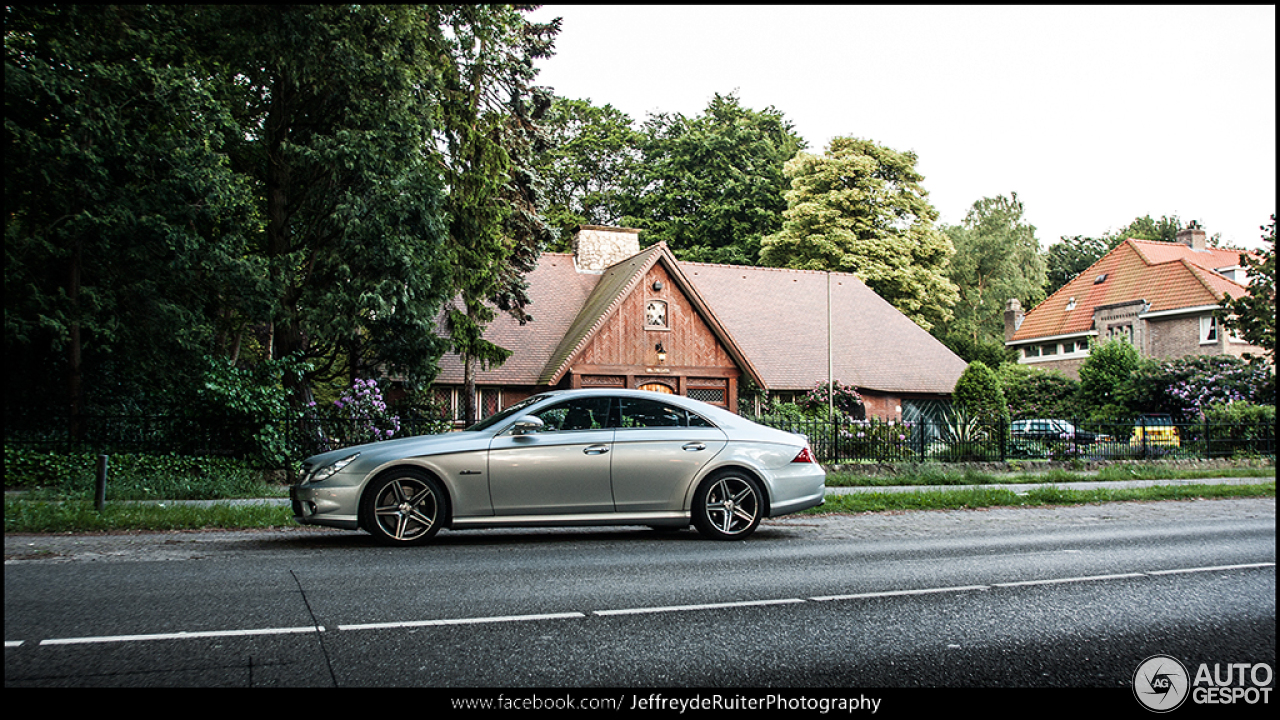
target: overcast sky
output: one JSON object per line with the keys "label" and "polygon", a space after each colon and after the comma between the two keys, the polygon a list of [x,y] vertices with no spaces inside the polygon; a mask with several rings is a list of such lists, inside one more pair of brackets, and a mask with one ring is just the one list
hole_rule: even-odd
{"label": "overcast sky", "polygon": [[1196,220],[1226,243],[1255,248],[1276,204],[1276,15],[1274,6],[886,6],[547,6],[534,12],[532,19],[564,18],[555,57],[540,63],[539,82],[562,96],[615,106],[639,123],[656,111],[700,115],[714,94],[736,93],[746,108],[780,110],[813,152],[821,153],[833,136],[859,137],[918,154],[918,168],[942,223],[958,223],[978,199],[1016,192],[1043,247],[1073,235],[1102,235],[1146,214]]}

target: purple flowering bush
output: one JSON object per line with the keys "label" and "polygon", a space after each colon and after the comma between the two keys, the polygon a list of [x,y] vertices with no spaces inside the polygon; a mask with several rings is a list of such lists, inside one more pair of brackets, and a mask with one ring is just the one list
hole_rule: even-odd
{"label": "purple flowering bush", "polygon": [[399,416],[391,412],[376,381],[372,379],[356,379],[353,385],[332,403],[337,420],[334,424],[334,440],[341,445],[353,445],[390,439],[400,430]]}
{"label": "purple flowering bush", "polygon": [[841,442],[848,455],[859,458],[882,460],[912,460],[916,454],[918,425],[911,421],[900,421],[891,419],[872,418],[849,420],[840,427]]}
{"label": "purple flowering bush", "polygon": [[1274,375],[1269,367],[1248,364],[1237,357],[1217,355],[1213,356],[1193,356],[1164,361],[1143,361],[1126,384],[1122,394],[1125,403],[1133,413],[1165,413],[1171,415],[1177,423],[1203,420],[1210,405],[1243,401],[1267,405],[1274,405]]}

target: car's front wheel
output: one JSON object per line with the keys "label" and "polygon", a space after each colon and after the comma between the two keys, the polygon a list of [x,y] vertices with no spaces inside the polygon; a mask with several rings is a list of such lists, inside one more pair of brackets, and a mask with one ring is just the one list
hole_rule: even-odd
{"label": "car's front wheel", "polygon": [[693,521],[699,532],[714,539],[735,540],[747,537],[759,526],[764,510],[763,494],[758,482],[752,476],[736,471],[723,471],[709,477],[699,487],[693,499]]}
{"label": "car's front wheel", "polygon": [[426,473],[412,469],[398,469],[375,479],[365,491],[361,505],[361,525],[380,543],[390,545],[414,545],[424,543],[437,533],[440,526],[448,517],[448,500],[440,484]]}

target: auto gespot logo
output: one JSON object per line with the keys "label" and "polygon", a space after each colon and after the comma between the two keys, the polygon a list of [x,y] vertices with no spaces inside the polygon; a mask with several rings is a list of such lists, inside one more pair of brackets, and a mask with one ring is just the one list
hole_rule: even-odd
{"label": "auto gespot logo", "polygon": [[1179,660],[1167,655],[1155,655],[1144,660],[1135,671],[1132,682],[1135,698],[1150,711],[1161,713],[1173,711],[1190,698],[1193,704],[1269,704],[1273,673],[1272,667],[1266,663],[1214,663],[1211,670],[1209,663],[1200,663],[1193,677]]}

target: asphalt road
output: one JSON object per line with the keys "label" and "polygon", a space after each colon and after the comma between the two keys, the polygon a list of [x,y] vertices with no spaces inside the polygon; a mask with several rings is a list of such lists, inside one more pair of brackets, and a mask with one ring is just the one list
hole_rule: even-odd
{"label": "asphalt road", "polygon": [[1235,663],[1275,667],[1275,500],[1268,498],[1044,508],[793,517],[768,522],[746,542],[705,541],[694,532],[661,533],[643,529],[579,529],[442,532],[432,546],[413,549],[380,548],[358,533],[316,530],[80,536],[5,536],[5,687],[448,687],[455,702],[470,688],[571,688],[612,708],[652,698],[650,690],[808,688],[817,696],[842,696],[861,688],[1104,688],[1131,710],[1133,673],[1145,657],[1170,654],[1190,668]]}

